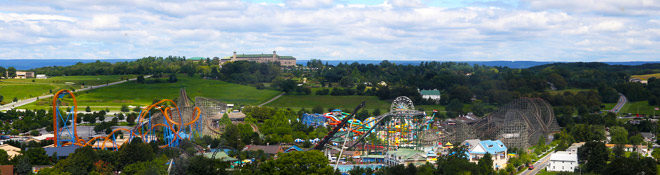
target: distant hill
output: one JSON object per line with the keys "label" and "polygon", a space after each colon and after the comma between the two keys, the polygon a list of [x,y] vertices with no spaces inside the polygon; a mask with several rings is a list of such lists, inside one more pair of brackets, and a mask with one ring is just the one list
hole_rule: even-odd
{"label": "distant hill", "polygon": [[[472,65],[478,65],[495,66],[515,68],[528,68],[543,65],[557,63],[561,62],[548,62],[526,61],[455,61],[460,62],[468,63]],[[325,63],[332,65],[336,65],[340,63],[346,63],[350,64],[356,62],[363,64],[379,64],[382,60],[321,60]],[[629,62],[602,62],[611,65],[640,65],[648,63],[660,63],[660,61],[648,62],[633,61]],[[404,61],[392,60],[388,61],[396,64],[405,65],[417,65],[423,62],[430,62],[428,61]],[[306,65],[309,60],[296,60],[297,64]],[[447,61],[437,61],[440,62],[449,62]]]}
{"label": "distant hill", "polygon": [[[5,67],[14,67],[19,70],[25,70],[49,66],[66,66],[73,65],[79,62],[88,63],[98,61],[91,59],[0,59],[0,66]],[[490,66],[498,66],[514,68],[527,68],[542,65],[556,63],[560,62],[548,62],[526,61],[457,61],[468,63],[474,65],[474,64]],[[364,64],[378,64],[383,60],[322,60],[322,61],[332,65],[336,65],[340,63],[350,63],[356,62]],[[660,63],[660,61],[648,62],[633,61],[631,62],[603,62],[612,65],[639,65],[649,63]],[[403,61],[399,60],[391,60],[392,63],[404,65],[417,65],[422,62],[433,61],[431,60]],[[116,62],[133,61],[137,59],[104,59],[100,61],[114,63]],[[296,60],[297,64],[306,65],[309,60]],[[438,61],[442,63],[447,61]]]}
{"label": "distant hill", "polygon": [[[79,62],[86,63],[95,62],[98,60],[90,59],[0,59],[0,66],[7,68],[8,67],[14,67],[19,70],[26,70],[36,68],[51,66],[68,66],[73,65]],[[137,59],[104,59],[100,61],[114,63],[116,62],[133,61]]]}

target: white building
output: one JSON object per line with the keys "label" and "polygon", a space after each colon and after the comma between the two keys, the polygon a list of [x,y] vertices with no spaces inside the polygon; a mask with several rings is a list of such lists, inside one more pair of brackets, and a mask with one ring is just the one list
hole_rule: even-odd
{"label": "white building", "polygon": [[400,164],[405,165],[411,163],[419,165],[426,163],[427,158],[426,157],[424,153],[424,152],[417,150],[402,148],[400,149],[386,152],[384,160],[385,164],[390,165],[396,165]]}
{"label": "white building", "polygon": [[36,77],[38,79],[47,79],[47,76],[44,74],[37,74]]}
{"label": "white building", "polygon": [[547,171],[566,172],[574,172],[574,171],[578,165],[578,157],[576,153],[569,152],[565,151],[558,151],[554,153],[553,153],[550,158],[550,163],[548,167],[547,166]]}
{"label": "white building", "polygon": [[441,95],[439,90],[435,89],[431,90],[420,90],[419,92],[423,99],[428,99],[438,101],[441,99]]}

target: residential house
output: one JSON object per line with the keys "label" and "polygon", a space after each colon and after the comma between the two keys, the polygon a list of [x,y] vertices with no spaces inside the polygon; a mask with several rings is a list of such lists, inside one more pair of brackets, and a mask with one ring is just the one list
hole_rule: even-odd
{"label": "residential house", "polygon": [[14,78],[19,79],[34,78],[35,76],[34,72],[17,71],[16,72],[16,77]]}
{"label": "residential house", "polygon": [[493,162],[493,168],[496,169],[503,168],[507,162],[509,157],[507,152],[508,150],[506,146],[499,140],[483,140],[473,139],[467,140],[460,144],[468,147],[468,158],[470,162],[477,163],[487,152],[491,155]]}
{"label": "residential house", "polygon": [[547,171],[566,172],[574,172],[574,171],[578,166],[578,154],[576,153],[571,152],[567,151],[558,151],[556,152],[551,154],[549,166],[547,167]]}

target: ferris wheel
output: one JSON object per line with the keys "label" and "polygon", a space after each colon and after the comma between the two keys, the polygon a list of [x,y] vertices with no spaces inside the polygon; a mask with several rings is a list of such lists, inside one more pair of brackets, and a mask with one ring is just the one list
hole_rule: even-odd
{"label": "ferris wheel", "polygon": [[400,96],[396,98],[391,105],[390,112],[400,111],[409,110],[415,110],[412,100],[405,96]]}

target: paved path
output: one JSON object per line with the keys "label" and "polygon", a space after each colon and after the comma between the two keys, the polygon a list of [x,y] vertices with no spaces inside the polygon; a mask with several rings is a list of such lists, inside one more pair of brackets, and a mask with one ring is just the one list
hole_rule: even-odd
{"label": "paved path", "polygon": [[284,95],[286,93],[282,93],[280,94],[277,96],[276,96],[273,98],[259,105],[258,106],[260,107],[267,104],[272,102],[273,101],[274,101]]}
{"label": "paved path", "polygon": [[[550,153],[545,156],[541,158],[535,163],[532,165],[534,165],[534,169],[530,170],[526,168],[520,175],[532,175],[536,174],[540,171],[544,169],[545,169],[546,166],[548,166],[550,157],[554,153]],[[552,151],[553,147],[549,150]]]}
{"label": "paved path", "polygon": [[627,99],[623,94],[619,93],[620,97],[617,103],[613,108],[613,109],[610,110],[610,112],[618,113],[627,102]]}
{"label": "paved path", "polygon": [[[16,102],[9,103],[0,107],[0,111],[4,111],[14,109],[12,108],[18,107],[37,101],[37,99],[40,99],[49,98],[53,96],[53,94],[48,94],[50,95],[45,95],[22,100],[20,100]],[[137,79],[135,78],[132,79],[119,81],[95,86],[92,86],[80,89],[77,89],[76,92],[86,91],[89,90],[103,87],[110,86],[123,83],[129,81],[133,81]],[[145,78],[147,78],[151,77],[151,75],[146,75]]]}

